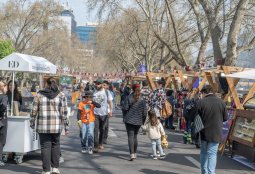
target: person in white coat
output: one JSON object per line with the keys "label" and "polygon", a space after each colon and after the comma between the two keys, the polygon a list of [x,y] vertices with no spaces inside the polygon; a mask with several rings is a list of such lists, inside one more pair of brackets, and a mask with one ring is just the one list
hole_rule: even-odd
{"label": "person in white coat", "polygon": [[153,158],[154,160],[158,159],[157,155],[156,148],[158,149],[160,154],[159,158],[162,159],[166,158],[165,157],[165,154],[162,148],[161,141],[162,134],[163,135],[165,135],[165,132],[163,127],[161,123],[158,119],[155,112],[152,110],[151,109],[148,113],[148,117],[149,117],[148,121],[142,126],[143,130],[147,131],[148,132],[148,136],[150,139],[152,144]]}

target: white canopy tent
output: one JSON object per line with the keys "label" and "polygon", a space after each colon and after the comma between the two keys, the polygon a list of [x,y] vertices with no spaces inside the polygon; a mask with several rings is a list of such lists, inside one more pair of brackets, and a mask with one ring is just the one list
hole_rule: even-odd
{"label": "white canopy tent", "polygon": [[235,73],[226,75],[226,77],[238,78],[242,79],[246,79],[255,80],[255,69],[251,69],[253,70],[249,70]]}
{"label": "white canopy tent", "polygon": [[[35,56],[17,53],[13,53],[0,60],[0,70],[8,71],[12,71],[13,76],[12,77],[12,91],[14,90],[14,86],[15,72],[24,72],[39,73],[52,74],[56,74],[57,71],[57,67],[53,64],[44,58]],[[12,96],[11,113],[11,117],[13,114],[13,95]]]}
{"label": "white canopy tent", "polygon": [[44,58],[35,56],[17,53],[12,53],[12,54],[0,60],[0,70],[10,71],[19,72],[28,72],[41,73],[52,74],[56,74],[57,68],[56,66]]}

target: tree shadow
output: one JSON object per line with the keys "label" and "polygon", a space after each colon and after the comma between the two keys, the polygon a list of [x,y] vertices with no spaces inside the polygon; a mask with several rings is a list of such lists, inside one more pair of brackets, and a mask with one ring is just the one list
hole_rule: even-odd
{"label": "tree shadow", "polygon": [[142,169],[138,171],[141,172],[145,174],[177,174],[179,173],[175,173],[167,171],[154,170],[150,169]]}
{"label": "tree shadow", "polygon": [[6,164],[6,166],[0,168],[3,170],[7,170],[17,173],[21,173],[36,174],[41,174],[42,170],[43,169],[39,168],[27,166],[12,164]]}

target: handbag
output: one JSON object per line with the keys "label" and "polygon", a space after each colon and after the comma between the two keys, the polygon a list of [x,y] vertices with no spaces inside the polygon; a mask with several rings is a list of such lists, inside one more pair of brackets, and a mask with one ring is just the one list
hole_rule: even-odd
{"label": "handbag", "polygon": [[164,103],[162,108],[161,111],[161,116],[164,118],[169,118],[170,116],[171,114],[172,116],[172,106],[167,99],[166,101],[165,99],[165,103]]}
{"label": "handbag", "polygon": [[200,131],[204,129],[204,125],[200,116],[198,115],[197,115],[194,120],[194,125],[195,123],[194,130],[195,128],[194,133],[196,134],[200,132]]}

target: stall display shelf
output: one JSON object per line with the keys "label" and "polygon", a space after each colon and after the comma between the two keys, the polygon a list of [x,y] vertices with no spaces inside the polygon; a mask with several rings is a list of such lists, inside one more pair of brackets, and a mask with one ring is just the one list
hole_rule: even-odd
{"label": "stall display shelf", "polygon": [[239,124],[239,126],[249,129],[251,129],[255,130],[255,127],[250,126],[246,125]]}
{"label": "stall display shelf", "polygon": [[233,132],[233,136],[244,140],[246,141],[253,142],[253,140],[255,133],[255,120],[250,119],[242,117],[237,117],[235,126]]}
{"label": "stall display shelf", "polygon": [[255,111],[249,110],[237,110],[235,115],[235,119],[234,119],[232,128],[230,134],[230,140],[232,143],[231,153],[231,157],[232,157],[237,154],[243,156],[252,161],[255,162],[255,115]]}

